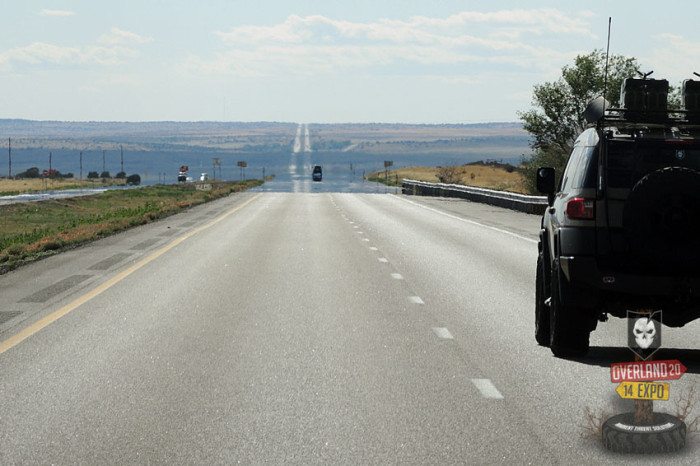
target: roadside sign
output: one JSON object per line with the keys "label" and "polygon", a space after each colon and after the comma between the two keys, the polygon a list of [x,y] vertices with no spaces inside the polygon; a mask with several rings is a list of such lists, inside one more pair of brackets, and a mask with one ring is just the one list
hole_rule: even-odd
{"label": "roadside sign", "polygon": [[628,381],[634,381],[639,382],[661,380],[672,380],[679,379],[688,369],[678,360],[663,360],[661,361],[645,361],[621,363],[615,363],[611,364],[611,382],[616,383]]}
{"label": "roadside sign", "polygon": [[657,382],[623,382],[617,387],[616,391],[620,397],[627,399],[652,400],[669,400],[670,385],[669,383]]}

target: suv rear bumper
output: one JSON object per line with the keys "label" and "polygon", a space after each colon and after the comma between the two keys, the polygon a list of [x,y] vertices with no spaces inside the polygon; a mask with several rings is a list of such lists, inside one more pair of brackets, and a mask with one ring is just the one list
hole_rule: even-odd
{"label": "suv rear bumper", "polygon": [[638,274],[610,269],[600,268],[594,258],[583,256],[561,256],[559,260],[559,267],[567,282],[562,288],[562,301],[582,306],[604,310],[615,315],[628,309],[645,308],[685,311],[692,309],[700,309],[700,276],[676,276],[648,274]]}

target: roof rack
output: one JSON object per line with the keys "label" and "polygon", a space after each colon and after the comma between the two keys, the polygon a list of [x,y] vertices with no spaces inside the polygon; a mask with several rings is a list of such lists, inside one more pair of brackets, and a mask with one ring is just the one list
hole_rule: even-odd
{"label": "roof rack", "polygon": [[626,78],[622,84],[620,98],[620,105],[621,109],[624,113],[626,119],[633,121],[643,120],[646,121],[652,120],[656,121],[660,120],[664,120],[668,118],[668,100],[669,84],[667,80],[663,80],[647,79],[645,74],[643,79],[635,78]]}
{"label": "roof rack", "polygon": [[[681,109],[668,109],[668,102],[669,84],[667,80],[648,79],[650,73],[642,74],[642,78],[627,78],[622,82],[619,107],[614,108],[600,96],[592,101],[584,112],[585,119],[591,124],[595,124],[637,127],[641,125],[662,126],[696,127],[700,125],[700,82],[692,79],[686,79],[683,83],[681,89]],[[693,73],[699,77],[698,73]]]}
{"label": "roof rack", "polygon": [[[683,81],[681,92],[681,103],[682,109],[686,111],[686,114],[689,120],[700,121],[700,81],[696,81],[691,79],[687,79]],[[693,73],[697,76],[700,76],[696,73]]]}

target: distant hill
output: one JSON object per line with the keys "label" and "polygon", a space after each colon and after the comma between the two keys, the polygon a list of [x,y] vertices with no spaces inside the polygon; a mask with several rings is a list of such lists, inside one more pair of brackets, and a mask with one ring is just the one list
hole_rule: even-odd
{"label": "distant hill", "polygon": [[[17,149],[74,150],[110,150],[187,152],[193,149],[223,151],[234,153],[288,152],[292,146],[298,124],[281,122],[82,122],[38,121],[14,119],[0,119],[0,140],[12,138],[12,147]],[[528,136],[520,123],[493,123],[428,125],[377,123],[319,124],[309,123],[313,149],[317,151],[349,151],[368,154],[408,153],[419,154],[445,154],[486,149],[490,152],[500,153],[520,155],[528,150]]]}

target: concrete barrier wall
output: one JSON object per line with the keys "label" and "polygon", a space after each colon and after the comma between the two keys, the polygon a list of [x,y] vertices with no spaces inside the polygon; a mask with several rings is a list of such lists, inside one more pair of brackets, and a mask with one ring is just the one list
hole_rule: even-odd
{"label": "concrete barrier wall", "polygon": [[535,214],[539,215],[543,214],[547,206],[547,200],[546,196],[533,196],[468,186],[448,184],[433,183],[404,179],[402,185],[403,193],[409,195],[414,195],[448,197],[455,197],[519,211],[531,214]]}

